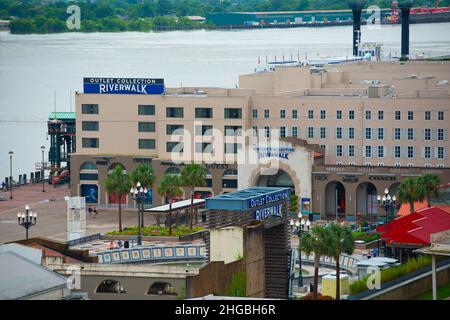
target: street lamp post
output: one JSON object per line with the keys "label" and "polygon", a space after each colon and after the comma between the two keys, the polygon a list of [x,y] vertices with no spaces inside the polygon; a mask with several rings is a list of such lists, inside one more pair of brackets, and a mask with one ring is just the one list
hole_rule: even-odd
{"label": "street lamp post", "polygon": [[29,231],[28,231],[32,226],[36,224],[37,217],[37,213],[30,210],[28,204],[25,208],[25,212],[20,212],[17,214],[18,220],[18,224],[22,226],[26,229],[26,239],[28,239],[28,235]]}
{"label": "street lamp post", "polygon": [[10,174],[9,181],[10,195],[10,199],[13,199],[12,186],[12,161],[13,151],[9,151],[10,159]]}
{"label": "street lamp post", "polygon": [[[298,249],[299,255],[299,261],[298,259],[299,265],[299,277],[298,284],[299,288],[303,287],[303,282],[302,267],[301,246],[301,236],[303,232],[309,232],[310,225],[310,221],[309,220],[301,219],[301,221],[296,221],[295,224],[293,220],[291,220],[291,227],[295,226],[296,227],[296,231],[298,235],[299,241],[299,251]],[[301,217],[301,215],[299,215],[299,220]]]}
{"label": "street lamp post", "polygon": [[141,205],[145,200],[145,198],[148,192],[147,188],[142,187],[140,182],[138,181],[135,188],[131,188],[130,191],[131,194],[133,199],[137,202],[138,216],[138,230],[137,243],[138,245],[142,245],[141,229]]}
{"label": "street lamp post", "polygon": [[42,164],[41,171],[42,187],[42,192],[45,192],[45,188],[44,175],[45,171],[44,170],[44,154],[45,146],[41,146],[42,154],[42,161],[41,166]]}
{"label": "street lamp post", "polygon": [[[391,196],[388,189],[386,187],[383,195],[378,195],[377,197],[378,205],[384,209],[386,213],[386,231],[388,231],[388,228],[390,220],[392,214],[392,210],[395,206],[397,202],[397,199],[395,195]],[[387,249],[386,245],[385,247],[385,251]]]}

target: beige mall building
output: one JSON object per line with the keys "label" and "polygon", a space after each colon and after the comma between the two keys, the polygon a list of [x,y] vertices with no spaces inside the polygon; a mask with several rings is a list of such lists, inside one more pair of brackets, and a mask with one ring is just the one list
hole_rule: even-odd
{"label": "beige mall building", "polygon": [[[76,153],[71,155],[71,194],[87,196],[89,202],[108,206],[118,202],[104,190],[104,181],[109,171],[118,163],[131,173],[139,163],[148,163],[152,165],[158,180],[167,172],[178,173],[184,164],[194,158],[202,162],[207,170],[207,187],[198,188],[197,196],[215,195],[254,185],[289,186],[300,196],[304,209],[332,219],[337,214],[352,219],[357,212],[375,217],[385,215],[384,211],[377,208],[376,196],[388,188],[392,193],[403,179],[425,173],[437,173],[444,184],[450,182],[450,171],[448,130],[450,126],[450,62],[411,61],[404,63],[397,62],[357,62],[320,66],[282,66],[240,76],[238,88],[165,88],[163,94],[128,94],[76,93]],[[163,202],[154,190],[152,197],[153,206]],[[267,141],[277,140],[277,135],[281,137],[275,147],[267,148]],[[127,196],[125,201],[133,207],[133,201]],[[273,170],[266,169],[269,161]]]}

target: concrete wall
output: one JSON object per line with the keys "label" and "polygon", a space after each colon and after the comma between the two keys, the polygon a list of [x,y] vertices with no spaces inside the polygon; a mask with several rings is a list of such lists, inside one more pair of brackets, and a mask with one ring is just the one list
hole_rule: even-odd
{"label": "concrete wall", "polygon": [[264,234],[264,227],[262,223],[259,223],[255,225],[251,225],[246,228],[245,239],[245,267],[247,275],[247,296],[252,297],[265,297],[265,257]]}
{"label": "concrete wall", "polygon": [[[378,296],[371,300],[405,300],[412,299],[428,291],[432,290],[432,279],[431,275],[422,278],[413,282],[409,283],[385,293]],[[437,287],[441,286],[450,282],[450,267],[437,273]]]}
{"label": "concrete wall", "polygon": [[215,229],[210,229],[210,261],[222,261],[226,264],[236,261],[244,256],[244,227],[230,227]]}

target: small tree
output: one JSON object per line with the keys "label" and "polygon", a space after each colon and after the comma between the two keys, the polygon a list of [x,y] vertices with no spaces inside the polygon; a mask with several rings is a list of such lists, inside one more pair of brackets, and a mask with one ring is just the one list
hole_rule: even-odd
{"label": "small tree", "polygon": [[336,300],[340,300],[340,264],[339,260],[342,253],[345,253],[350,255],[353,254],[354,248],[354,238],[350,228],[337,224],[332,224],[327,227],[327,242],[328,242],[326,255],[335,259],[336,267]]}
{"label": "small tree", "polygon": [[167,174],[163,176],[163,177],[158,186],[158,193],[163,197],[167,197],[169,202],[169,218],[168,216],[169,224],[169,235],[172,235],[172,199],[183,194],[181,187],[182,183],[181,178],[177,175]]}
{"label": "small tree", "polygon": [[186,165],[183,169],[181,173],[181,177],[183,185],[184,186],[189,188],[191,192],[191,199],[189,219],[189,225],[192,230],[193,224],[193,204],[195,189],[197,187],[201,187],[206,185],[205,177],[206,175],[203,166],[196,164],[192,161],[191,163]]}
{"label": "small tree", "polygon": [[124,173],[123,166],[117,165],[112,172],[108,174],[108,176],[105,180],[105,188],[108,193],[113,195],[119,198],[118,211],[119,209],[119,231],[122,232],[122,224],[121,207],[122,197],[128,193],[131,187],[131,180],[129,175]]}
{"label": "small tree", "polygon": [[[133,184],[137,184],[137,182],[140,182],[142,187],[151,190],[156,179],[154,175],[153,168],[150,166],[146,164],[140,163],[132,173],[131,175],[131,179]],[[140,223],[141,223],[141,227],[144,227],[144,214],[142,214]],[[142,213],[143,213],[144,206],[144,202],[142,200],[141,207]],[[159,221],[156,222],[159,226]],[[159,216],[157,216],[158,219],[159,220]]]}
{"label": "small tree", "polygon": [[[299,242],[299,254],[303,251],[309,255],[314,252],[314,280],[313,295],[313,299],[317,299],[318,289],[319,272],[320,264],[320,258],[327,253],[327,242],[326,231],[325,227],[321,226],[314,226],[310,232],[304,232],[300,233]],[[299,270],[300,274],[303,270]]]}
{"label": "small tree", "polygon": [[440,180],[438,176],[434,174],[424,174],[418,178],[418,183],[421,190],[423,190],[424,196],[426,198],[428,207],[431,207],[431,198],[434,198],[438,196],[438,193],[440,184]]}
{"label": "small tree", "polygon": [[414,213],[414,202],[423,200],[425,196],[424,191],[420,186],[418,182],[419,182],[417,178],[411,178],[411,177],[402,181],[397,190],[397,198],[400,203],[409,203],[410,207],[410,213]]}
{"label": "small tree", "polygon": [[298,195],[294,194],[293,194],[290,199],[290,211],[294,213],[298,213],[299,209],[299,199]]}

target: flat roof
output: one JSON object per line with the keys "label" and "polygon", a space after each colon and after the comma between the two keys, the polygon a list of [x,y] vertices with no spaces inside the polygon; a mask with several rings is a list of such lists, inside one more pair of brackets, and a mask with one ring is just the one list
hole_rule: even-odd
{"label": "flat roof", "polygon": [[[179,201],[172,203],[172,211],[175,210],[181,210],[190,207],[191,203],[191,199],[187,199],[185,200]],[[162,213],[169,212],[169,204],[159,206],[144,210],[147,212],[153,212]],[[196,206],[200,206],[205,203],[205,199],[193,199],[193,205]]]}
{"label": "flat roof", "polygon": [[57,118],[55,119],[62,120],[75,120],[76,118],[76,113],[74,112],[53,112],[49,115],[49,119],[51,120]]}

